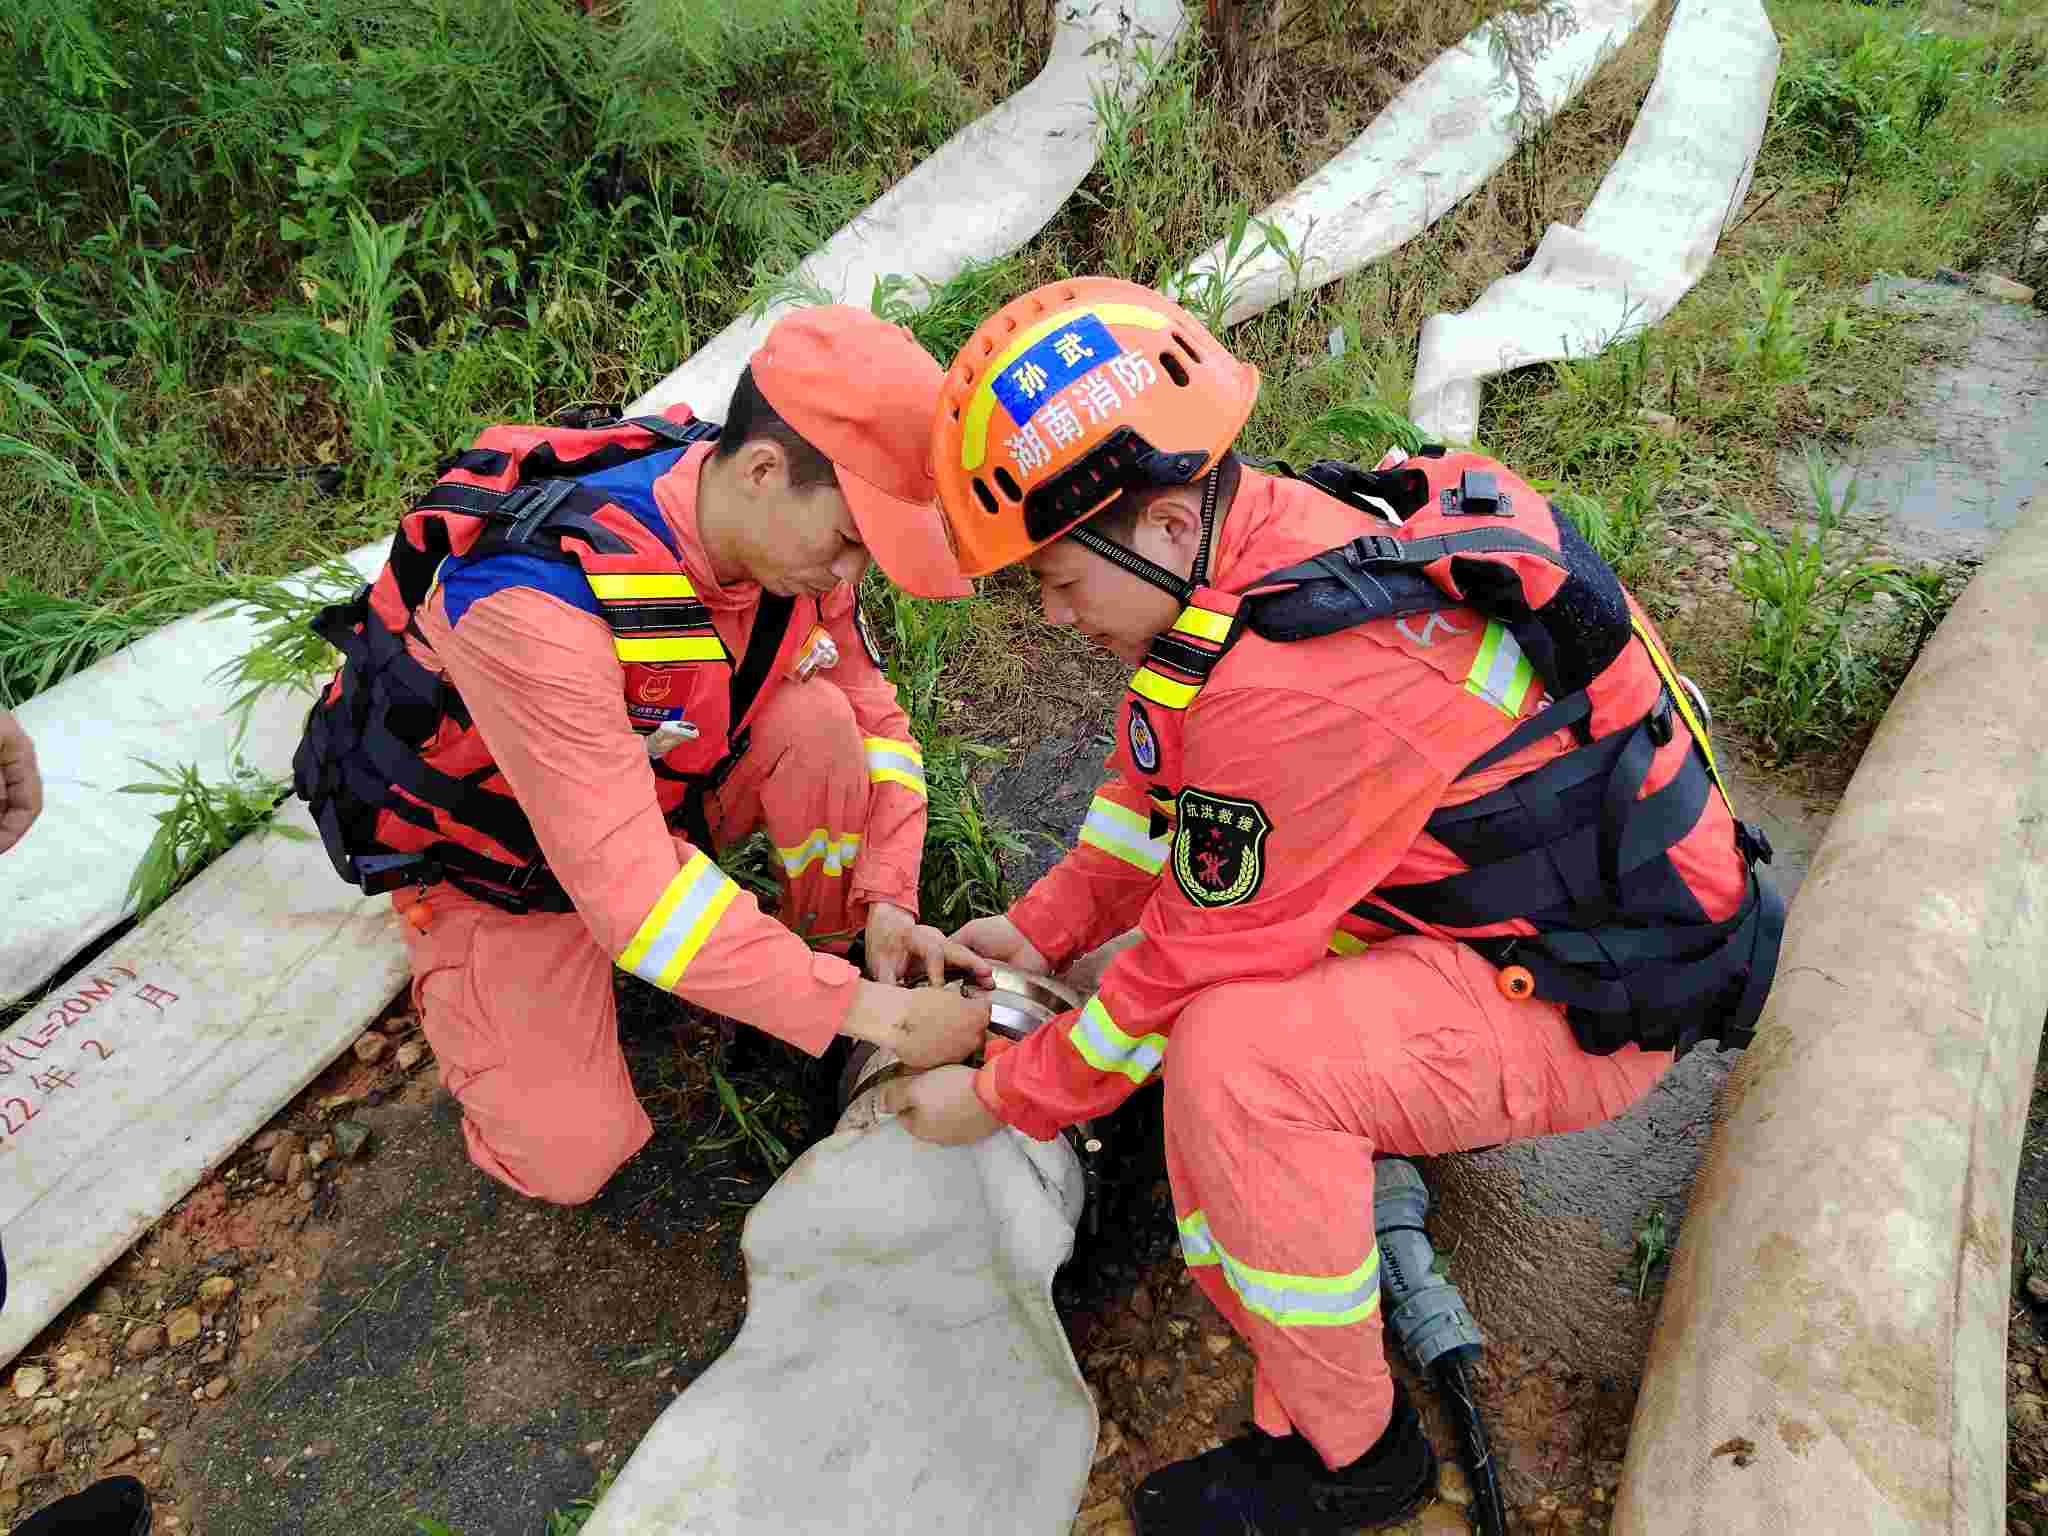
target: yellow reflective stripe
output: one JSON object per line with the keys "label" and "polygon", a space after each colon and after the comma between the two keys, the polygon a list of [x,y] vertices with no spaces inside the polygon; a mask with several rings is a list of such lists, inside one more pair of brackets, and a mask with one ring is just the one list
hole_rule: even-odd
{"label": "yellow reflective stripe", "polygon": [[1226,1282],[1248,1310],[1280,1326],[1344,1326],[1372,1317],[1379,1308],[1378,1247],[1373,1243],[1365,1260],[1354,1270],[1340,1275],[1301,1275],[1258,1269],[1233,1258],[1215,1238],[1204,1212],[1197,1210],[1177,1223],[1185,1262],[1191,1267],[1220,1266]]}
{"label": "yellow reflective stripe", "polygon": [[618,966],[663,989],[671,991],[740,889],[702,851],[695,853],[671,881],[618,959]]}
{"label": "yellow reflective stripe", "polygon": [[920,765],[924,762],[921,749],[915,742],[888,738],[865,737],[863,741],[864,748],[869,754],[886,753],[908,757]]}
{"label": "yellow reflective stripe", "polygon": [[1351,955],[1364,952],[1370,947],[1369,942],[1355,935],[1340,929],[1334,932],[1328,943],[1327,949],[1329,953],[1340,955]]}
{"label": "yellow reflective stripe", "polygon": [[615,636],[614,643],[617,656],[622,663],[642,663],[688,661],[715,661],[724,659],[725,651],[717,637],[713,635],[636,638]]}
{"label": "yellow reflective stripe", "polygon": [[1632,624],[1636,634],[1643,644],[1683,720],[1701,751],[1708,770],[1732,815],[1734,810],[1732,797],[1720,773],[1712,748],[1708,732],[1697,718],[1686,689],[1680,684],[1674,668],[1653,639],[1647,627],[1639,617],[1632,616]]}
{"label": "yellow reflective stripe", "polygon": [[1080,841],[1111,855],[1150,875],[1156,875],[1163,865],[1170,843],[1170,838],[1151,838],[1149,818],[1099,794],[1093,801],[1080,833]]}
{"label": "yellow reflective stripe", "polygon": [[980,384],[962,416],[961,466],[970,472],[979,468],[985,460],[989,420],[998,403],[993,387],[995,379],[1033,344],[1079,316],[1091,313],[1106,324],[1120,324],[1155,330],[1167,328],[1167,319],[1153,310],[1130,304],[1100,303],[1063,310],[1019,332],[1006,349],[984,366]]}
{"label": "yellow reflective stripe", "polygon": [[893,768],[869,770],[870,783],[896,783],[913,792],[921,799],[928,799],[927,784],[921,775],[915,775]]}
{"label": "yellow reflective stripe", "polygon": [[921,750],[913,744],[886,738],[864,738],[865,758],[871,783],[896,783],[912,791],[922,799],[928,797]]}
{"label": "yellow reflective stripe", "polygon": [[1161,815],[1169,819],[1174,819],[1177,814],[1177,801],[1171,797],[1163,797],[1148,794],[1148,801],[1152,808]]}
{"label": "yellow reflective stripe", "polygon": [[1197,686],[1171,680],[1142,666],[1131,678],[1130,689],[1143,697],[1166,708],[1183,709],[1193,700],[1199,690]]}
{"label": "yellow reflective stripe", "polygon": [[1156,1034],[1139,1037],[1128,1036],[1114,1021],[1096,995],[1090,998],[1069,1032],[1069,1040],[1086,1061],[1098,1071],[1126,1076],[1135,1084],[1142,1084],[1158,1066],[1166,1050],[1166,1037]]}
{"label": "yellow reflective stripe", "polygon": [[776,851],[788,876],[793,878],[822,858],[827,875],[837,877],[855,862],[862,842],[862,834],[845,834],[835,838],[827,828],[820,827],[812,831],[804,842],[792,848],[777,847]]}
{"label": "yellow reflective stripe", "polygon": [[1511,632],[1497,621],[1490,621],[1464,684],[1467,691],[1485,700],[1511,718],[1518,717],[1534,678],[1534,671]]}
{"label": "yellow reflective stripe", "polygon": [[588,575],[587,580],[594,595],[601,600],[687,598],[695,597],[694,587],[685,575],[676,574],[632,574]]}
{"label": "yellow reflective stripe", "polygon": [[1229,617],[1207,610],[1191,606],[1184,609],[1173,625],[1174,629],[1220,644],[1228,638],[1231,622]]}

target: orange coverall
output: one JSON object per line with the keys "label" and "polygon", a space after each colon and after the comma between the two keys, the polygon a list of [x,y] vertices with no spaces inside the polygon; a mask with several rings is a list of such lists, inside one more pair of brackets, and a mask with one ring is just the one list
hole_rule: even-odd
{"label": "orange coverall", "polygon": [[[1124,732],[1076,848],[1009,913],[1054,969],[1135,924],[1143,938],[1114,959],[1085,1008],[1053,1022],[982,1069],[976,1088],[993,1113],[1037,1138],[1112,1109],[1164,1063],[1167,1154],[1184,1254],[1201,1285],[1257,1355],[1256,1422],[1272,1433],[1301,1432],[1334,1467],[1355,1459],[1377,1440],[1390,1414],[1391,1384],[1382,1353],[1372,1199],[1374,1154],[1428,1155],[1585,1127],[1624,1111],[1671,1064],[1671,1052],[1584,1053],[1556,1004],[1505,999],[1489,962],[1449,937],[1395,936],[1347,911],[1369,892],[1460,872],[1467,866],[1423,829],[1434,810],[1487,793],[1574,745],[1563,733],[1461,783],[1455,776],[1543,703],[1539,686],[1504,697],[1474,685],[1492,666],[1485,619],[1459,608],[1282,644],[1244,634],[1181,713],[1147,706],[1153,729],[1180,732],[1181,785],[1259,805],[1269,823],[1260,885],[1238,905],[1198,907],[1167,870],[1170,839],[1150,836],[1152,807]],[[1210,588],[1230,593],[1361,532],[1361,515],[1309,486],[1247,470],[1218,535]],[[1732,915],[1747,889],[1730,815],[1717,796],[1670,859],[1712,920]],[[1640,685],[1594,714],[1596,735],[1641,718],[1658,694],[1647,664]],[[1655,758],[1642,794],[1667,784],[1693,746],[1682,723]],[[1520,921],[1475,932],[1532,932]]]}
{"label": "orange coverall", "polygon": [[[463,1104],[465,1142],[476,1165],[523,1193],[563,1203],[587,1200],[652,1134],[629,1079],[617,1035],[611,971],[696,850],[663,822],[644,740],[628,726],[612,633],[603,620],[530,585],[493,586],[484,560],[456,579],[458,617],[439,583],[418,614],[429,647],[412,653],[452,680],[576,910],[513,915],[445,885],[393,895],[401,911],[423,904],[404,928],[414,971],[413,998],[447,1086]],[[893,687],[871,661],[856,630],[854,589],[843,585],[820,600],[817,617],[837,645],[839,663],[800,682],[783,667],[765,684],[753,718],[751,746],[706,809],[720,848],[764,826],[779,855],[783,921],[767,916],[745,891],[736,891],[674,988],[679,996],[818,1054],[831,1042],[852,1003],[858,970],[834,954],[812,951],[791,925],[815,936],[859,932],[873,901],[915,910],[926,812],[919,753]],[[695,495],[710,443],[695,446],[654,484],[655,501],[678,542],[688,576],[731,656],[743,656],[762,592],[753,582],[719,586],[701,549]],[[813,619],[800,599],[783,656],[800,648]]]}

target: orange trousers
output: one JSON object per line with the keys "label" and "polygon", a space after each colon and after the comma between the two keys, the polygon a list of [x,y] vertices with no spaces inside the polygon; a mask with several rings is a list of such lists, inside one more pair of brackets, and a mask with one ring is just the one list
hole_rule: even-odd
{"label": "orange trousers", "polygon": [[[447,1087],[461,1103],[466,1146],[475,1165],[523,1194],[562,1204],[586,1202],[650,1137],[653,1129],[632,1087],[618,1037],[610,956],[598,947],[577,913],[509,913],[443,885],[393,896],[400,909],[425,905],[425,928],[400,924],[411,952],[413,1001]],[[783,917],[791,926],[810,935],[861,931],[867,906],[850,895],[853,873],[837,850],[865,827],[868,783],[862,736],[845,695],[824,679],[776,690],[752,723],[752,744],[706,809],[717,846],[727,848],[762,827],[782,855]]]}
{"label": "orange trousers", "polygon": [[1446,940],[1397,937],[1359,955],[1327,959],[1292,980],[1224,985],[1200,995],[1177,1020],[1165,1065],[1166,1150],[1184,1256],[1199,1283],[1257,1357],[1254,1420],[1269,1433],[1299,1432],[1335,1467],[1356,1459],[1378,1439],[1390,1417],[1392,1385],[1384,1357],[1372,1202],[1374,1154],[1430,1155],[1588,1127],[1625,1111],[1671,1066],[1672,1054],[1628,1047],[1606,1058],[1581,1052],[1558,1006],[1502,997],[1493,967],[1471,950]]}

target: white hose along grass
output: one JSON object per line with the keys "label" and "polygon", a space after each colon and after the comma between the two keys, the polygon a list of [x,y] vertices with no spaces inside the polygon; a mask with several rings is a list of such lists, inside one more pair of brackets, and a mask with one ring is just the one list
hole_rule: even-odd
{"label": "white hose along grass", "polygon": [[1780,49],[1759,0],[1681,0],[1668,32],[1656,81],[1624,149],[1578,226],[1551,225],[1526,269],[1496,282],[1463,314],[1437,314],[1424,327],[1409,415],[1431,437],[1469,443],[1476,435],[1483,378],[1535,362],[1590,354],[1661,319],[1703,275],[1727,223],[1743,202],[1768,116]]}
{"label": "white hose along grass", "polygon": [[[1086,0],[1063,4],[1048,62],[1031,83],[959,133],[798,266],[798,278],[841,302],[865,307],[878,278],[904,274],[938,286],[972,264],[1006,255],[1036,236],[1078,186],[1097,160],[1096,93],[1113,92],[1127,105],[1150,83],[1146,65],[1165,62],[1189,20],[1181,0]],[[655,411],[684,400],[707,416],[721,410],[747,360],[787,303],[736,320],[674,372],[633,402],[632,413]]]}
{"label": "white hose along grass", "polygon": [[304,836],[247,839],[0,1036],[0,1229],[5,1231],[10,1287],[0,1326],[0,1367],[6,1364],[101,1271],[347,1047],[402,983],[408,967],[387,901],[362,896],[333,876],[303,806],[293,803],[278,818]]}
{"label": "white hose along grass", "polygon": [[[136,759],[195,764],[209,781],[225,780],[237,753],[267,776],[286,776],[311,695],[276,690],[256,700],[240,741],[228,709],[233,690],[214,677],[215,670],[256,643],[260,625],[223,605],[178,620],[24,703],[15,711],[35,743],[47,791],[44,814],[0,867],[0,1005],[27,995],[128,914],[126,887],[156,828],[158,797],[121,794],[120,785],[154,777]],[[366,577],[375,573],[388,546],[382,542],[353,551],[348,559]],[[336,881],[323,858],[308,869]]]}
{"label": "white hose along grass", "polygon": [[[1527,20],[1507,16],[1485,23],[1432,63],[1392,101],[1349,146],[1258,217],[1283,233],[1300,270],[1271,248],[1232,264],[1222,240],[1186,265],[1182,286],[1219,281],[1228,297],[1223,323],[1233,325],[1287,299],[1342,277],[1406,244],[1476,189],[1508,159],[1522,134],[1548,119],[1577,96],[1602,61],[1627,40],[1651,10],[1649,0],[1571,0],[1569,30],[1543,43]],[[1523,63],[1523,85],[1517,81],[1516,59]]]}

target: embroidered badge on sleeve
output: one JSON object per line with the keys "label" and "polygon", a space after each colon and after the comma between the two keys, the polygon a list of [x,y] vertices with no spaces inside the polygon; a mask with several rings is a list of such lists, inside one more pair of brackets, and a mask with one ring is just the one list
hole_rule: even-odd
{"label": "embroidered badge on sleeve", "polygon": [[1263,880],[1265,846],[1272,826],[1262,808],[1255,801],[1226,797],[1195,788],[1183,789],[1178,800],[1178,828],[1173,847],[1173,866],[1177,885],[1190,901],[1205,909],[1239,905],[1255,896]]}

